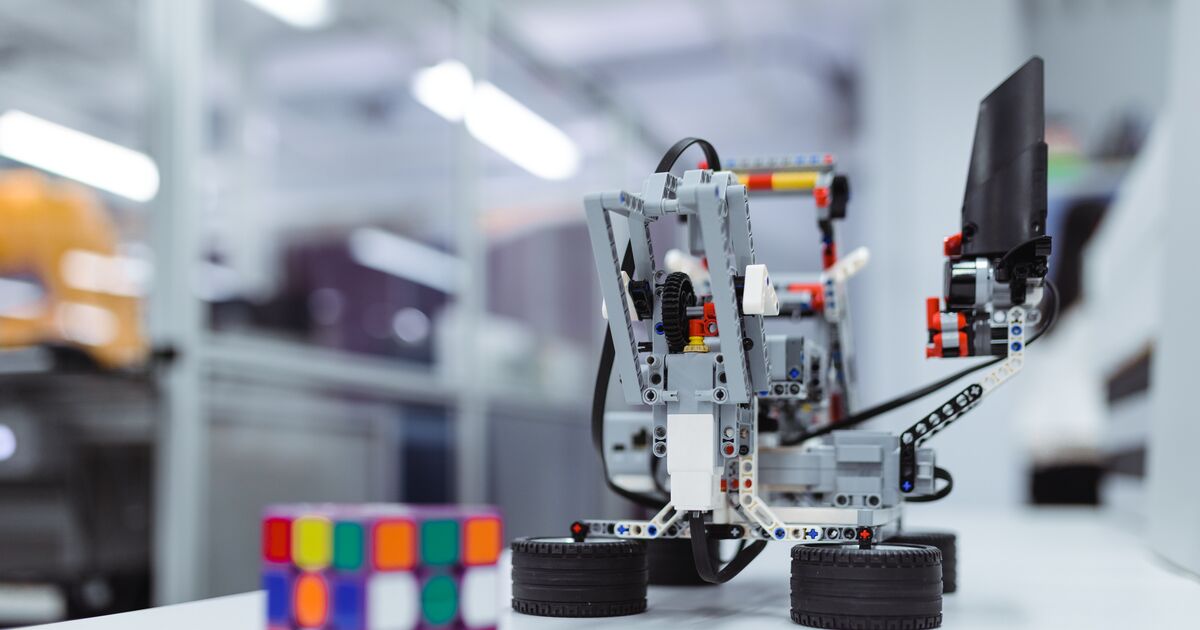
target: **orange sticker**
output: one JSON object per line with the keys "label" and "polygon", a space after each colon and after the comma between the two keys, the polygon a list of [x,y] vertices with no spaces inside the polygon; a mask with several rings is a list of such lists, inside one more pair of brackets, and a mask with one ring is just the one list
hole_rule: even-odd
{"label": "orange sticker", "polygon": [[324,626],[327,620],[329,599],[327,586],[324,580],[320,575],[312,573],[302,573],[296,581],[294,600],[294,614],[297,624],[302,627],[312,628]]}
{"label": "orange sticker", "polygon": [[463,562],[467,565],[488,565],[497,563],[502,547],[502,525],[500,520],[496,518],[475,518],[467,521],[464,528],[464,551]]}
{"label": "orange sticker", "polygon": [[378,523],[374,526],[372,551],[373,563],[376,570],[383,571],[410,570],[415,566],[416,551],[414,525],[408,521],[384,521]]}

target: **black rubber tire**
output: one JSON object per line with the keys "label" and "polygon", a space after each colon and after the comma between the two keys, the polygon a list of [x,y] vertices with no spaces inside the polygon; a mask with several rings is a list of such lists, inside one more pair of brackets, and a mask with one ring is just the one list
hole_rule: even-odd
{"label": "black rubber tire", "polygon": [[637,541],[610,539],[593,539],[580,543],[567,538],[523,538],[512,542],[512,606],[515,611],[525,614],[552,617],[604,617],[637,614],[645,611],[648,573],[645,545]]}
{"label": "black rubber tire", "polygon": [[948,594],[956,592],[957,588],[956,557],[956,535],[950,532],[930,531],[919,531],[906,531],[889,539],[889,542],[924,545],[936,547],[942,552],[942,559],[943,593]]}
{"label": "black rubber tire", "polygon": [[941,552],[933,547],[885,542],[868,549],[861,549],[855,544],[820,544],[798,545],[792,548],[791,617],[796,624],[821,628],[855,630],[921,630],[940,627],[942,620]]}
{"label": "black rubber tire", "polygon": [[[714,584],[704,580],[696,570],[694,557],[691,547],[691,540],[686,538],[650,540],[646,544],[649,573],[649,584],[673,586],[710,586]],[[709,540],[710,557],[719,557],[720,540],[714,538]]]}

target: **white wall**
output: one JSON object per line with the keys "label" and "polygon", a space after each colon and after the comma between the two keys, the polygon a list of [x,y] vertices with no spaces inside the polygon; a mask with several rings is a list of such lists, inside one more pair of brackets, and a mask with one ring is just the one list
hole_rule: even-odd
{"label": "white wall", "polygon": [[1157,550],[1174,562],[1200,574],[1200,538],[1180,533],[1200,519],[1200,493],[1195,484],[1196,454],[1200,444],[1200,424],[1194,398],[1196,359],[1200,354],[1200,338],[1195,335],[1195,314],[1200,308],[1200,291],[1195,276],[1195,239],[1200,230],[1200,216],[1195,205],[1195,175],[1200,169],[1200,120],[1195,116],[1200,98],[1200,75],[1195,68],[1200,59],[1200,41],[1194,35],[1200,27],[1200,2],[1179,2],[1176,6],[1172,64],[1168,101],[1173,129],[1167,193],[1165,246],[1166,254],[1162,331],[1155,351],[1152,378],[1154,408],[1148,452],[1148,468],[1151,539]]}
{"label": "white wall", "polygon": [[[925,361],[924,298],[942,293],[942,237],[959,231],[962,200],[979,101],[1024,61],[1021,18],[1018,3],[1001,0],[970,2],[935,0],[912,3],[882,3],[875,17],[865,61],[863,169],[857,174],[847,242],[866,245],[872,249],[872,264],[852,282],[862,403],[869,405],[910,390],[966,365],[966,361]],[[938,461],[955,475],[956,491],[948,501],[961,505],[1016,503],[1022,499],[1025,465],[1005,416],[1021,385],[1013,383],[998,392],[971,415],[929,444],[938,449]],[[885,417],[879,424],[897,431],[951,396],[949,392]]]}

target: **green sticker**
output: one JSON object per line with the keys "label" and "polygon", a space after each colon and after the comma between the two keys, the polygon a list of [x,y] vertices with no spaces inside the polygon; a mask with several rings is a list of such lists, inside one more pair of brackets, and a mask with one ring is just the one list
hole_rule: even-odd
{"label": "green sticker", "polygon": [[447,521],[428,521],[422,524],[420,541],[422,562],[427,565],[445,565],[457,562],[459,551],[459,525],[457,521]]}
{"label": "green sticker", "polygon": [[422,609],[427,622],[434,625],[441,625],[449,623],[456,615],[458,599],[457,587],[453,579],[447,576],[437,576],[430,579],[426,584],[422,592]]}
{"label": "green sticker", "polygon": [[362,526],[358,523],[344,522],[337,522],[334,528],[334,556],[333,565],[335,569],[351,571],[361,568],[364,557],[364,534]]}

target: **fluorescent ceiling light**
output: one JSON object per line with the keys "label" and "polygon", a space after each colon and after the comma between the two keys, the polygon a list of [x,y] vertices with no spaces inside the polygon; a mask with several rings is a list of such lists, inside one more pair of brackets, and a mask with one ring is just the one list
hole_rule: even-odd
{"label": "fluorescent ceiling light", "polygon": [[484,82],[477,85],[466,116],[466,128],[479,141],[528,171],[542,178],[555,180],[568,178],[579,170],[580,159],[579,152],[574,142],[559,129],[492,84]]}
{"label": "fluorescent ceiling light", "polygon": [[453,293],[457,286],[462,263],[459,258],[426,245],[377,228],[360,228],[350,234],[349,247],[351,258],[358,264],[447,293]]}
{"label": "fluorescent ceiling light", "polygon": [[577,146],[566,134],[511,96],[489,82],[474,83],[469,69],[459,61],[448,60],[417,72],[412,83],[412,92],[415,99],[448,121],[455,122],[465,119],[466,128],[477,140],[534,175],[547,179],[564,179],[575,174],[580,167],[581,157]]}
{"label": "fluorescent ceiling light", "polygon": [[418,71],[412,82],[412,94],[417,101],[442,117],[452,122],[457,122],[463,119],[467,111],[474,88],[472,76],[468,68],[461,62],[454,60],[448,60],[434,66]]}
{"label": "fluorescent ceiling light", "polygon": [[332,20],[332,13],[330,0],[245,0],[250,4],[297,28],[306,29],[315,29],[326,25]]}
{"label": "fluorescent ceiling light", "polygon": [[140,202],[148,201],[156,195],[159,185],[159,173],[154,161],[145,154],[51,122],[18,110],[9,110],[0,116],[0,155],[85,184]]}

